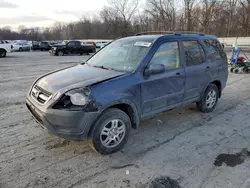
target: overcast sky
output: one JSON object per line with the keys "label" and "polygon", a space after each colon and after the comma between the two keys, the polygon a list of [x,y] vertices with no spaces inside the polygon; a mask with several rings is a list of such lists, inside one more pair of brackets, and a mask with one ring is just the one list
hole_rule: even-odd
{"label": "overcast sky", "polygon": [[6,26],[10,26],[15,29],[20,25],[25,25],[26,27],[37,26],[48,26],[52,24],[56,21],[62,21],[67,22],[79,20],[80,17],[84,14],[88,15],[89,14],[97,14],[102,8],[106,4],[106,0],[0,0],[0,27]]}

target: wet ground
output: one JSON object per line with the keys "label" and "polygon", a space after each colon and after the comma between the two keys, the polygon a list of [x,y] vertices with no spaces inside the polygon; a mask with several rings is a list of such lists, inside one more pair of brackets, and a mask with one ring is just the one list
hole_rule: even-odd
{"label": "wet ground", "polygon": [[25,105],[25,96],[33,81],[42,74],[86,60],[88,56],[73,56],[57,57],[51,56],[46,52],[18,52],[0,60],[0,173],[0,187],[8,188],[81,187],[111,188],[116,187],[136,187],[140,188],[152,186],[152,182],[158,178],[164,177],[168,182],[172,180],[177,182],[180,187],[185,188],[235,187],[246,188],[250,185],[250,164],[248,156],[250,137],[250,75],[230,74],[227,86],[214,112],[207,114],[200,113],[193,104],[182,108],[173,110],[167,113],[163,113],[151,119],[142,122],[139,131],[132,131],[128,142],[123,150],[108,156],[103,156],[93,152],[86,142],[69,142],[51,135],[34,122]]}

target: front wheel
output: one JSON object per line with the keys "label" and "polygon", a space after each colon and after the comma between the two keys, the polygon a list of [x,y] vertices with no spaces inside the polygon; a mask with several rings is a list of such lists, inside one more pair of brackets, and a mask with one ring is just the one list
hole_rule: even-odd
{"label": "front wheel", "polygon": [[218,87],[214,84],[209,84],[209,85],[206,90],[202,98],[199,102],[195,103],[197,104],[197,108],[202,112],[206,113],[211,112],[213,111],[217,103],[219,96],[219,92]]}
{"label": "front wheel", "polygon": [[0,58],[2,58],[6,57],[6,51],[4,50],[0,50]]}
{"label": "front wheel", "polygon": [[90,139],[89,143],[91,147],[99,153],[105,155],[113,153],[121,149],[125,144],[128,138],[131,127],[131,122],[129,116],[124,112],[118,109],[114,108],[111,108],[107,110],[103,112],[103,113],[98,119],[94,125],[92,130],[91,132]]}

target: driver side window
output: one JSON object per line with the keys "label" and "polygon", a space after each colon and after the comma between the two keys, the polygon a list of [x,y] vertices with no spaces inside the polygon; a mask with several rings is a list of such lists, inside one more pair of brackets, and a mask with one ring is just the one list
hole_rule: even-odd
{"label": "driver side window", "polygon": [[178,42],[176,41],[174,42],[167,42],[161,45],[156,52],[150,62],[150,64],[163,64],[165,67],[165,69],[173,69],[180,68],[180,59]]}
{"label": "driver side window", "polygon": [[69,41],[68,46],[71,47],[75,46],[75,43],[74,42],[70,42]]}

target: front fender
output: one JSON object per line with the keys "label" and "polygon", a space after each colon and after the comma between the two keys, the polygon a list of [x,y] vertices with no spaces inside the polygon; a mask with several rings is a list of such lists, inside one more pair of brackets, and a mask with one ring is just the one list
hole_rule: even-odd
{"label": "front fender", "polygon": [[137,129],[139,128],[140,120],[140,114],[135,104],[135,103],[130,100],[126,99],[121,99],[114,101],[106,105],[100,107],[99,109],[101,112],[101,113],[106,110],[106,109],[111,108],[117,105],[123,105],[121,104],[129,105],[133,111],[133,118],[132,116],[133,120],[133,121],[131,122],[135,124],[133,126]]}

